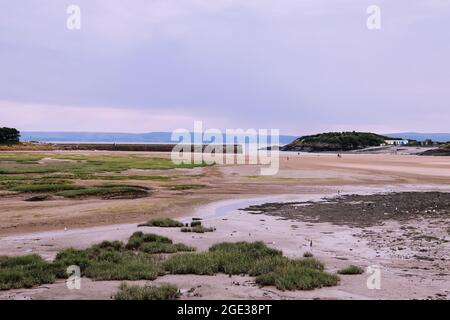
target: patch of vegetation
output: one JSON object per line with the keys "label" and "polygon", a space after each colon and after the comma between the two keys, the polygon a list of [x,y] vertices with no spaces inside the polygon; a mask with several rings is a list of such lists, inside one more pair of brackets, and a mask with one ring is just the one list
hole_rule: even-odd
{"label": "patch of vegetation", "polygon": [[117,185],[109,184],[93,186],[82,186],[74,184],[71,180],[61,179],[66,177],[65,176],[55,177],[56,176],[46,177],[38,177],[31,181],[24,181],[22,176],[11,176],[15,178],[7,181],[4,176],[0,181],[0,188],[21,193],[38,193],[55,194],[62,197],[73,198],[100,197],[106,199],[126,199],[144,197],[148,195],[148,188],[140,186],[119,184]]}
{"label": "patch of vegetation", "polygon": [[[95,280],[153,280],[165,274],[188,274],[211,275],[218,273],[233,274],[247,274],[256,277],[256,281],[261,285],[273,285],[282,290],[308,290],[324,286],[336,285],[340,279],[336,276],[324,272],[324,266],[318,261],[312,258],[297,260],[292,260],[282,256],[282,252],[268,247],[263,242],[252,242],[222,243],[212,246],[207,252],[195,253],[177,253],[166,256],[155,253],[171,253],[181,251],[190,251],[194,249],[183,244],[173,244],[171,239],[159,235],[136,232],[129,239],[126,245],[119,241],[106,241],[83,250],[69,248],[58,253],[53,263],[46,262],[38,256],[14,257],[16,258],[0,257],[0,289],[29,287],[45,283],[51,283],[57,278],[67,278],[66,267],[76,265],[80,267],[82,275]],[[135,288],[131,289],[123,287],[121,297],[142,298],[174,296],[174,290],[153,291],[153,289],[139,290]]]}
{"label": "patch of vegetation", "polygon": [[85,250],[67,249],[59,253],[56,258],[54,264],[59,267],[62,272],[67,266],[74,265],[79,265],[83,276],[97,280],[153,280],[165,273],[161,266],[161,260],[156,256],[140,252],[134,252],[130,250],[126,250],[122,242],[104,242],[99,245],[93,246]]}
{"label": "patch of vegetation", "polygon": [[309,258],[313,257],[313,254],[310,252],[305,252],[303,255],[304,258]]}
{"label": "patch of vegetation", "polygon": [[173,243],[153,242],[146,242],[148,243],[143,243],[139,248],[139,250],[143,252],[152,254],[163,253],[167,253],[186,252],[195,251],[195,248],[186,245],[181,243],[171,244]]}
{"label": "patch of vegetation", "polygon": [[248,243],[244,242],[234,243],[224,243],[216,245],[210,248],[208,252],[204,253],[195,253],[179,254],[172,256],[164,263],[165,267],[170,273],[177,274],[206,274],[210,275],[218,273],[235,274],[240,274],[249,273],[253,266],[257,258],[277,257],[281,257],[281,252],[273,249],[267,248],[262,242]]}
{"label": "patch of vegetation", "polygon": [[[120,173],[131,169],[152,170],[166,170],[180,168],[190,168],[207,166],[204,164],[176,164],[170,160],[172,159],[137,156],[80,156],[76,155],[70,156],[52,156],[47,162],[38,163],[37,161],[51,157],[43,154],[10,153],[0,155],[0,162],[9,162],[0,169],[0,174],[30,174],[34,173],[38,174],[47,173],[63,173],[88,176],[100,173]],[[160,176],[155,176],[152,178],[142,178],[147,176],[136,176],[130,176],[137,180],[156,179],[167,179]],[[111,179],[122,179],[120,175]]]}
{"label": "patch of vegetation", "polygon": [[281,148],[282,151],[344,151],[360,149],[370,147],[379,146],[387,140],[394,139],[388,137],[372,133],[358,132],[352,131],[354,132],[331,132],[300,137],[289,144]]}
{"label": "patch of vegetation", "polygon": [[[71,198],[82,198],[99,196],[107,199],[144,197],[149,193],[142,187],[131,185],[102,185],[87,187],[75,184],[76,180],[128,181],[149,181],[153,180],[164,181],[174,178],[170,176],[158,175],[129,175],[121,174],[131,169],[152,170],[165,170],[179,168],[191,168],[205,166],[205,164],[174,164],[170,159],[136,156],[80,156],[76,155],[70,156],[52,155],[29,153],[1,153],[0,158],[0,188],[11,191],[26,193],[30,192],[37,193],[57,193],[61,196]],[[183,190],[202,187],[199,185],[182,185],[174,188]]]}
{"label": "patch of vegetation", "polygon": [[8,190],[26,193],[41,193],[46,192],[50,193],[54,192],[71,191],[83,190],[84,187],[66,183],[50,183],[44,184],[36,183],[27,183],[25,184],[21,184],[9,187],[8,186]]}
{"label": "patch of vegetation", "polygon": [[165,170],[179,168],[190,168],[206,166],[206,164],[199,164],[189,163],[175,164],[171,159],[139,156],[80,156],[77,155],[73,156],[57,156],[56,159],[67,160],[71,160],[77,163],[85,163],[81,170],[87,173],[104,172],[122,172],[131,169],[154,170]]}
{"label": "patch of vegetation", "polygon": [[191,227],[201,226],[202,224],[202,222],[197,220],[196,221],[192,221],[190,224]]}
{"label": "patch of vegetation", "polygon": [[180,294],[178,288],[172,285],[162,285],[158,287],[154,286],[146,286],[142,287],[138,286],[130,286],[124,283],[122,283],[119,289],[119,291],[114,297],[115,300],[173,300],[178,298]]}
{"label": "patch of vegetation", "polygon": [[66,198],[75,198],[96,197],[100,197],[104,199],[132,199],[137,198],[144,197],[148,195],[148,188],[139,186],[123,185],[103,185],[99,186],[85,187],[64,191],[57,193],[57,195],[62,196]]}
{"label": "patch of vegetation", "polygon": [[203,226],[201,221],[200,220],[196,220],[192,219],[194,220],[190,223],[190,227],[189,228],[187,223],[186,226],[182,228],[181,227],[181,232],[190,232],[199,233],[212,232],[216,231],[216,228],[212,227],[205,227]]}
{"label": "patch of vegetation", "polygon": [[0,256],[0,290],[5,290],[23,288],[30,288],[34,286],[49,283],[53,283],[55,279],[55,274],[50,267],[52,265],[45,261],[38,255],[27,255],[29,256],[12,257]]}
{"label": "patch of vegetation", "polygon": [[17,129],[13,128],[4,127],[0,127],[0,144],[14,144],[19,143],[20,139],[20,133]]}
{"label": "patch of vegetation", "polygon": [[184,225],[183,223],[169,218],[161,218],[157,219],[153,219],[143,224],[137,225],[140,227],[146,226],[151,227],[163,227],[170,228],[179,227],[183,227]]}
{"label": "patch of vegetation", "polygon": [[364,269],[358,266],[352,265],[348,266],[348,267],[338,270],[337,274],[348,275],[362,274],[364,273]]}
{"label": "patch of vegetation", "polygon": [[212,232],[216,231],[216,228],[212,227],[205,227],[201,225],[193,227],[185,227],[181,228],[181,232],[185,232],[187,233],[191,232],[196,233],[201,233]]}
{"label": "patch of vegetation", "polygon": [[184,190],[200,189],[208,187],[206,185],[198,184],[178,184],[176,185],[166,185],[165,188],[176,191],[183,190]]}
{"label": "patch of vegetation", "polygon": [[166,237],[153,234],[145,234],[142,232],[135,232],[129,239],[126,245],[126,249],[133,250],[138,250],[142,252],[153,254],[160,253],[171,253],[180,252],[195,251],[195,248],[179,243],[173,244],[172,240]]}
{"label": "patch of vegetation", "polygon": [[222,243],[211,247],[208,252],[204,253],[178,254],[172,256],[164,262],[165,269],[174,274],[189,274],[212,275],[217,273],[236,274],[248,274],[252,276],[256,276],[256,281],[261,285],[272,285],[281,290],[309,290],[322,287],[335,285],[339,282],[339,278],[335,275],[330,274],[323,271],[324,267],[320,262],[314,259],[291,260],[282,256],[281,252],[277,250],[269,248],[262,242],[246,243],[248,242],[240,242],[236,243]]}
{"label": "patch of vegetation", "polygon": [[139,231],[134,233],[133,233],[131,237],[130,237],[126,246],[127,249],[139,249],[140,246],[145,243],[154,242],[172,244],[172,240],[166,237],[154,234],[144,234],[143,232]]}
{"label": "patch of vegetation", "polygon": [[[298,261],[290,261],[284,265],[278,266],[271,272],[262,274],[256,277],[256,282],[263,286],[270,285],[282,290],[312,290],[312,289],[337,285],[339,282],[338,276],[324,272],[323,272],[322,268],[312,267],[307,264],[303,259]],[[316,264],[314,261],[313,265]]]}
{"label": "patch of vegetation", "polygon": [[0,182],[2,182],[23,181],[30,180],[31,178],[31,177],[23,175],[0,175]]}

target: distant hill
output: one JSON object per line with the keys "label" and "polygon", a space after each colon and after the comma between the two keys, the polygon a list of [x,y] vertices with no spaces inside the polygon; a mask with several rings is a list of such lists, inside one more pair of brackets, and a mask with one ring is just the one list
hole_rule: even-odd
{"label": "distant hill", "polygon": [[383,143],[388,137],[372,133],[358,132],[330,132],[313,135],[303,136],[298,138],[291,143],[281,148],[282,151],[304,151],[308,152],[323,151],[347,151],[360,149],[377,146]]}
{"label": "distant hill", "polygon": [[450,133],[421,133],[409,132],[405,132],[403,133],[385,134],[385,136],[392,137],[399,137],[399,138],[412,140],[423,141],[430,139],[436,142],[450,142]]}
{"label": "distant hill", "polygon": [[[100,133],[78,132],[21,132],[21,141],[34,141],[54,143],[134,143],[175,143],[171,139],[171,132],[155,132],[134,134],[132,133]],[[280,135],[280,144],[283,145],[292,142],[296,137],[294,136]]]}

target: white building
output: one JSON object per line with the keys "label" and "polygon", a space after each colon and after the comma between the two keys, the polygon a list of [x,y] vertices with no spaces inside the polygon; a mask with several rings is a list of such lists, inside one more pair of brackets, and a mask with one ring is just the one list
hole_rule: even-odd
{"label": "white building", "polygon": [[392,139],[394,140],[385,140],[385,144],[388,145],[407,145],[409,142],[409,140],[404,139],[400,140],[396,140]]}

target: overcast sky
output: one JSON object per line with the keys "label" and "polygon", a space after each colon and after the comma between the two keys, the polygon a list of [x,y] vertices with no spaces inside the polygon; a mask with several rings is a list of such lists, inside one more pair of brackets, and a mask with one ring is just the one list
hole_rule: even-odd
{"label": "overcast sky", "polygon": [[[21,130],[134,132],[169,131],[180,127],[191,128],[194,120],[203,120],[206,128],[279,128],[283,134],[300,134],[334,130],[360,130],[380,132],[420,131],[425,132],[450,132],[450,0],[118,0],[0,0],[0,126],[17,127]],[[67,6],[77,4],[81,10],[81,30],[70,30],[66,28]],[[381,8],[381,30],[369,30],[366,25],[368,6],[373,4]]]}

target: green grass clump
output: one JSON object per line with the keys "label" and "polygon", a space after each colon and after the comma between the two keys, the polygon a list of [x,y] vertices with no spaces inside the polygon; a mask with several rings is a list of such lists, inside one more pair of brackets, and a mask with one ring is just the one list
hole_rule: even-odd
{"label": "green grass clump", "polygon": [[153,280],[164,273],[159,258],[142,252],[134,252],[126,249],[122,242],[104,242],[84,250],[68,249],[58,253],[54,263],[55,268],[59,268],[58,276],[63,276],[63,272],[67,266],[76,265],[80,267],[83,276],[97,280]]}
{"label": "green grass clump", "polygon": [[199,233],[212,232],[216,231],[216,228],[212,227],[205,227],[203,226],[201,221],[197,219],[197,220],[192,219],[194,220],[190,223],[190,227],[189,228],[187,223],[186,226],[182,228],[181,227],[181,232],[190,232]]}
{"label": "green grass clump", "polygon": [[340,279],[335,275],[324,272],[323,270],[311,267],[310,263],[304,264],[302,260],[297,261],[291,261],[275,268],[272,272],[264,273],[256,277],[256,282],[263,286],[269,285],[274,286],[278,289],[283,290],[310,290],[318,288],[337,285]]}
{"label": "green grass clump", "polygon": [[0,153],[0,161],[5,161],[18,162],[22,163],[23,162],[36,162],[45,158],[45,155],[40,154],[26,153]]}
{"label": "green grass clump", "polygon": [[360,267],[353,265],[351,265],[347,267],[342,269],[338,270],[338,274],[347,275],[351,275],[360,274],[364,273],[364,269],[363,269]]}
{"label": "green grass clump", "polygon": [[200,189],[208,187],[206,185],[198,184],[178,184],[176,185],[166,185],[165,188],[176,191],[179,190],[185,190]]}
{"label": "green grass clump", "polygon": [[[180,168],[190,168],[207,166],[207,163],[197,164],[192,163],[184,164],[175,164],[171,159],[137,156],[81,156],[77,155],[69,156],[61,156],[49,155],[20,153],[22,154],[0,154],[0,174],[14,175],[21,174],[44,174],[61,173],[68,174],[80,177],[84,176],[88,177],[100,173],[120,173],[131,169],[152,170],[166,170]],[[158,176],[154,176],[155,178],[144,178],[144,176],[131,176],[137,180],[167,180]],[[46,157],[51,157],[50,161],[43,163],[36,162]],[[125,179],[116,175],[112,180],[119,179]]]}
{"label": "green grass clump", "polygon": [[137,225],[140,227],[146,226],[153,227],[165,227],[169,228],[176,227],[182,227],[185,225],[184,224],[178,221],[168,218],[160,218],[158,219],[153,219],[143,224]]}
{"label": "green grass clump", "polygon": [[179,298],[179,292],[178,288],[172,285],[163,285],[158,287],[154,286],[146,286],[142,287],[138,286],[129,286],[123,282],[119,288],[119,291],[114,297],[115,300],[171,300]]}
{"label": "green grass clump", "polygon": [[31,177],[24,175],[0,175],[0,182],[4,182],[4,181],[8,182],[19,181],[29,180]]}
{"label": "green grass clump", "polygon": [[218,273],[233,274],[248,274],[252,276],[256,276],[256,281],[261,285],[272,285],[281,290],[309,290],[322,287],[335,285],[339,282],[339,278],[335,275],[324,272],[324,266],[319,261],[310,258],[298,260],[291,260],[282,256],[281,251],[267,247],[264,243],[260,242],[249,243],[247,242],[240,242],[236,243],[223,243],[212,246],[207,253],[194,253],[176,254],[168,258],[164,263],[164,268],[169,272],[173,274],[188,274],[211,275]]}
{"label": "green grass clump", "polygon": [[102,186],[83,187],[75,189],[64,191],[58,192],[57,195],[62,196],[66,198],[77,198],[96,197],[100,197],[104,199],[132,199],[137,198],[144,197],[148,195],[148,188],[143,187],[139,186],[115,185],[100,185]]}
{"label": "green grass clump", "polygon": [[205,227],[201,225],[197,225],[197,226],[190,228],[192,227],[185,227],[181,228],[181,232],[188,232],[199,233],[212,232],[216,231],[216,228],[212,227]]}
{"label": "green grass clump", "polygon": [[165,267],[170,273],[177,274],[206,274],[211,275],[216,273],[237,274],[242,274],[249,273],[257,259],[272,257],[281,257],[281,252],[277,250],[269,248],[261,242],[248,243],[246,242],[240,242],[236,243],[223,243],[212,246],[207,253],[195,253],[179,254],[171,256],[164,263]]}
{"label": "green grass clump", "polygon": [[221,270],[218,259],[214,256],[208,253],[184,253],[182,254],[176,254],[168,258],[164,263],[164,267],[169,273],[174,274],[186,274],[209,275],[213,275],[220,272]]}
{"label": "green grass clump", "polygon": [[196,221],[192,221],[190,224],[191,227],[201,226],[202,224],[202,222],[197,220]]}
{"label": "green grass clump", "polygon": [[130,199],[148,196],[149,193],[148,188],[140,186],[128,185],[111,185],[83,186],[73,184],[72,181],[65,179],[61,179],[62,177],[66,178],[66,176],[45,176],[43,177],[34,177],[33,180],[25,180],[20,179],[12,180],[4,180],[0,181],[0,188],[23,193],[38,193],[55,194],[67,198],[76,198],[99,197],[106,199]]}
{"label": "green grass clump", "polygon": [[148,243],[143,243],[139,248],[139,250],[143,252],[152,254],[161,253],[169,253],[184,252],[195,251],[195,248],[186,245],[181,243],[172,244],[168,243],[160,242],[146,242]]}
{"label": "green grass clump", "polygon": [[56,192],[61,192],[69,190],[72,191],[83,189],[83,187],[70,184],[62,183],[49,183],[47,184],[22,184],[8,188],[10,191],[14,191],[26,193],[41,193],[45,192],[49,193]]}
{"label": "green grass clump", "polygon": [[126,246],[127,249],[139,249],[140,246],[145,243],[156,242],[163,243],[172,244],[172,240],[166,237],[154,234],[145,234],[140,231],[136,231],[138,232],[133,233],[131,237],[130,237]]}
{"label": "green grass clump", "polygon": [[186,251],[195,251],[195,248],[182,244],[173,244],[172,240],[166,237],[153,234],[145,234],[142,232],[135,232],[129,239],[126,245],[126,249],[133,250],[138,250],[142,252],[153,254],[160,253],[172,253]]}
{"label": "green grass clump", "polygon": [[[283,256],[281,251],[267,247],[263,242],[254,242],[220,243],[212,246],[207,252],[193,253],[174,253],[181,251],[193,251],[194,248],[181,244],[174,244],[171,239],[154,234],[145,234],[141,232],[135,232],[128,240],[126,245],[120,241],[106,241],[82,250],[70,248],[58,253],[53,263],[48,263],[36,255],[12,258],[6,257],[0,257],[0,290],[15,288],[26,288],[36,285],[47,283],[52,283],[56,278],[67,278],[66,270],[68,266],[75,265],[79,266],[83,276],[96,280],[153,280],[168,273],[173,274],[186,274],[213,275],[218,273],[233,274],[246,274],[256,277],[256,281],[262,286],[272,285],[282,290],[309,290],[326,286],[336,285],[339,280],[338,276],[324,272],[324,265],[312,257],[294,261]],[[123,300],[127,297],[147,299],[166,296],[166,290],[135,288],[130,289],[125,287],[118,293]],[[174,297],[174,291],[167,290],[171,292],[168,296]],[[163,253],[172,255],[159,255]]]}
{"label": "green grass clump", "polygon": [[5,290],[23,288],[30,288],[37,285],[45,284],[54,282],[56,276],[51,267],[51,264],[47,262],[37,255],[27,255],[29,256],[12,257],[0,256],[0,290]]}
{"label": "green grass clump", "polygon": [[144,254],[140,253],[136,254],[128,251],[122,252],[112,252],[103,253],[94,259],[84,271],[85,276],[97,280],[154,280],[159,276],[164,274],[164,272],[160,265],[160,261],[155,257],[148,254]]}

